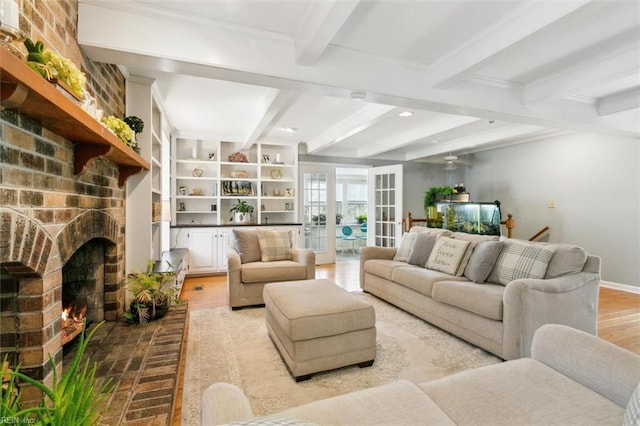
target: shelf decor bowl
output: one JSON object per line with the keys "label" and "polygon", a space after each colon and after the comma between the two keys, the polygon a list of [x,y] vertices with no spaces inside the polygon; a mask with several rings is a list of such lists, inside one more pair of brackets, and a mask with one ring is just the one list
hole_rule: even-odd
{"label": "shelf decor bowl", "polygon": [[245,170],[234,170],[229,174],[234,178],[248,178],[248,172]]}

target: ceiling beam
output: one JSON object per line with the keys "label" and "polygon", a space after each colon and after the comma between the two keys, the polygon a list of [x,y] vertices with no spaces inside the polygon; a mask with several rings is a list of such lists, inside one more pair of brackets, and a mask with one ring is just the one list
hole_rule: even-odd
{"label": "ceiling beam", "polygon": [[539,126],[515,124],[504,122],[498,122],[492,125],[491,129],[484,132],[480,132],[454,139],[444,143],[431,144],[430,146],[412,150],[406,152],[405,160],[410,161],[432,156],[440,155],[464,149],[474,148],[503,139],[529,134],[544,129]]}
{"label": "ceiling beam", "polygon": [[299,94],[288,90],[276,90],[274,95],[265,99],[261,109],[261,113],[251,133],[243,144],[243,149],[249,149],[269,127],[271,127],[275,120],[285,112],[286,112],[299,96]]}
{"label": "ceiling beam", "polygon": [[490,26],[449,53],[431,65],[428,76],[428,84],[432,87],[438,86],[471,69],[485,60],[563,17],[573,12],[591,0],[552,2],[536,0],[522,3],[509,13],[496,21]]}
{"label": "ceiling beam", "polygon": [[362,108],[352,115],[311,140],[307,141],[308,153],[312,154],[327,148],[386,119],[387,115],[396,108],[394,106],[375,104],[363,104]]}
{"label": "ceiling beam", "polygon": [[[92,60],[135,67],[143,65],[164,72],[171,72],[289,90],[348,98],[352,91],[362,91],[369,102],[447,113],[504,120],[568,130],[637,137],[639,133],[599,116],[594,105],[558,99],[546,102],[543,107],[530,108],[522,105],[522,91],[483,86],[462,81],[448,90],[434,89],[427,84],[427,68],[332,45],[327,48],[321,61],[311,68],[294,63],[293,39],[280,36],[259,35],[179,20],[171,20],[162,15],[155,15],[152,9],[144,15],[112,8],[111,3],[96,5],[80,1],[78,7],[78,43]],[[153,39],[155,43],[147,43],[136,31],[144,27],[148,38]],[[117,23],[119,31],[111,31]]]}
{"label": "ceiling beam", "polygon": [[560,98],[585,87],[595,86],[638,74],[640,70],[640,45],[636,39],[631,42],[615,48],[608,49],[595,56],[583,61],[575,63],[558,71],[526,84],[523,89],[523,103],[526,105],[554,98]]}
{"label": "ceiling beam", "polygon": [[304,15],[299,23],[294,36],[294,40],[296,59],[296,63],[303,65],[314,65],[319,59],[336,35],[356,8],[360,0],[353,0],[347,2],[329,1],[309,2]]}
{"label": "ceiling beam", "polygon": [[603,116],[640,108],[640,88],[636,88],[622,93],[601,99],[598,103],[597,107],[599,116]]}
{"label": "ceiling beam", "polygon": [[420,125],[410,126],[408,131],[401,131],[395,134],[389,139],[385,139],[377,143],[370,143],[365,147],[357,149],[358,157],[363,158],[379,155],[383,155],[388,152],[400,149],[409,145],[422,142],[429,143],[445,134],[468,126],[476,122],[481,121],[485,122],[487,120],[478,120],[477,118],[458,115],[447,115],[447,116],[428,118]]}

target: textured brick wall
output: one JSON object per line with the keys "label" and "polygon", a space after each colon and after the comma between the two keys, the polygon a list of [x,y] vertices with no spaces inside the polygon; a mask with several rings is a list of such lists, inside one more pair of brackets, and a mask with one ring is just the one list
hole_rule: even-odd
{"label": "textured brick wall", "polygon": [[[58,52],[70,60],[84,72],[87,77],[87,91],[98,100],[98,106],[104,110],[106,115],[123,116],[125,109],[125,80],[116,66],[92,62],[83,53],[77,44],[77,0],[16,0],[21,7],[20,22],[20,29],[34,40],[42,40],[46,47]],[[23,53],[27,50],[22,48]]]}
{"label": "textured brick wall", "polygon": [[[124,188],[118,186],[118,168],[111,161],[96,159],[78,176],[73,173],[73,144],[26,117],[5,109],[0,116],[0,351],[9,354],[13,362],[21,362],[24,371],[33,377],[47,382],[51,380],[50,355],[56,360],[57,368],[61,368],[62,267],[76,251],[87,242],[96,239],[104,243],[104,294],[105,320],[117,320],[124,312],[124,211],[125,197]],[[76,44],[77,0],[16,0],[21,7],[20,28],[35,40],[42,40],[47,47],[58,51],[78,65],[87,75],[90,91],[107,114],[121,116],[124,109],[125,79],[114,66],[90,62]]]}

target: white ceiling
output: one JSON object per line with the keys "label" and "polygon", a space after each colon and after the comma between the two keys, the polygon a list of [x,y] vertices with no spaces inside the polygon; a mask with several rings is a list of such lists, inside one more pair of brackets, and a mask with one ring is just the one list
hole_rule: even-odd
{"label": "white ceiling", "polygon": [[[547,0],[543,1],[425,0],[341,0],[335,1],[281,0],[168,1],[79,0],[78,42],[92,59],[121,65],[129,74],[154,78],[177,137],[240,141],[248,146],[257,141],[292,143],[304,142],[309,154],[397,160],[434,161],[451,152],[460,155],[513,143],[534,140],[562,132],[581,131],[640,138],[640,0]],[[412,117],[398,117],[401,111],[413,111]]]}

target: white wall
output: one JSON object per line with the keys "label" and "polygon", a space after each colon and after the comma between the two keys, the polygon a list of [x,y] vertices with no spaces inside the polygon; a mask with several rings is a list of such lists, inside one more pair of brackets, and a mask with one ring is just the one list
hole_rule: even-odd
{"label": "white wall", "polygon": [[[475,154],[468,170],[466,185],[475,200],[501,200],[503,214],[512,213],[516,221],[513,237],[527,239],[544,226],[550,226],[549,241],[572,243],[585,247],[590,253],[602,257],[602,280],[640,287],[640,142],[635,139],[586,134],[572,134]],[[547,207],[550,200],[555,200],[556,208]]]}

